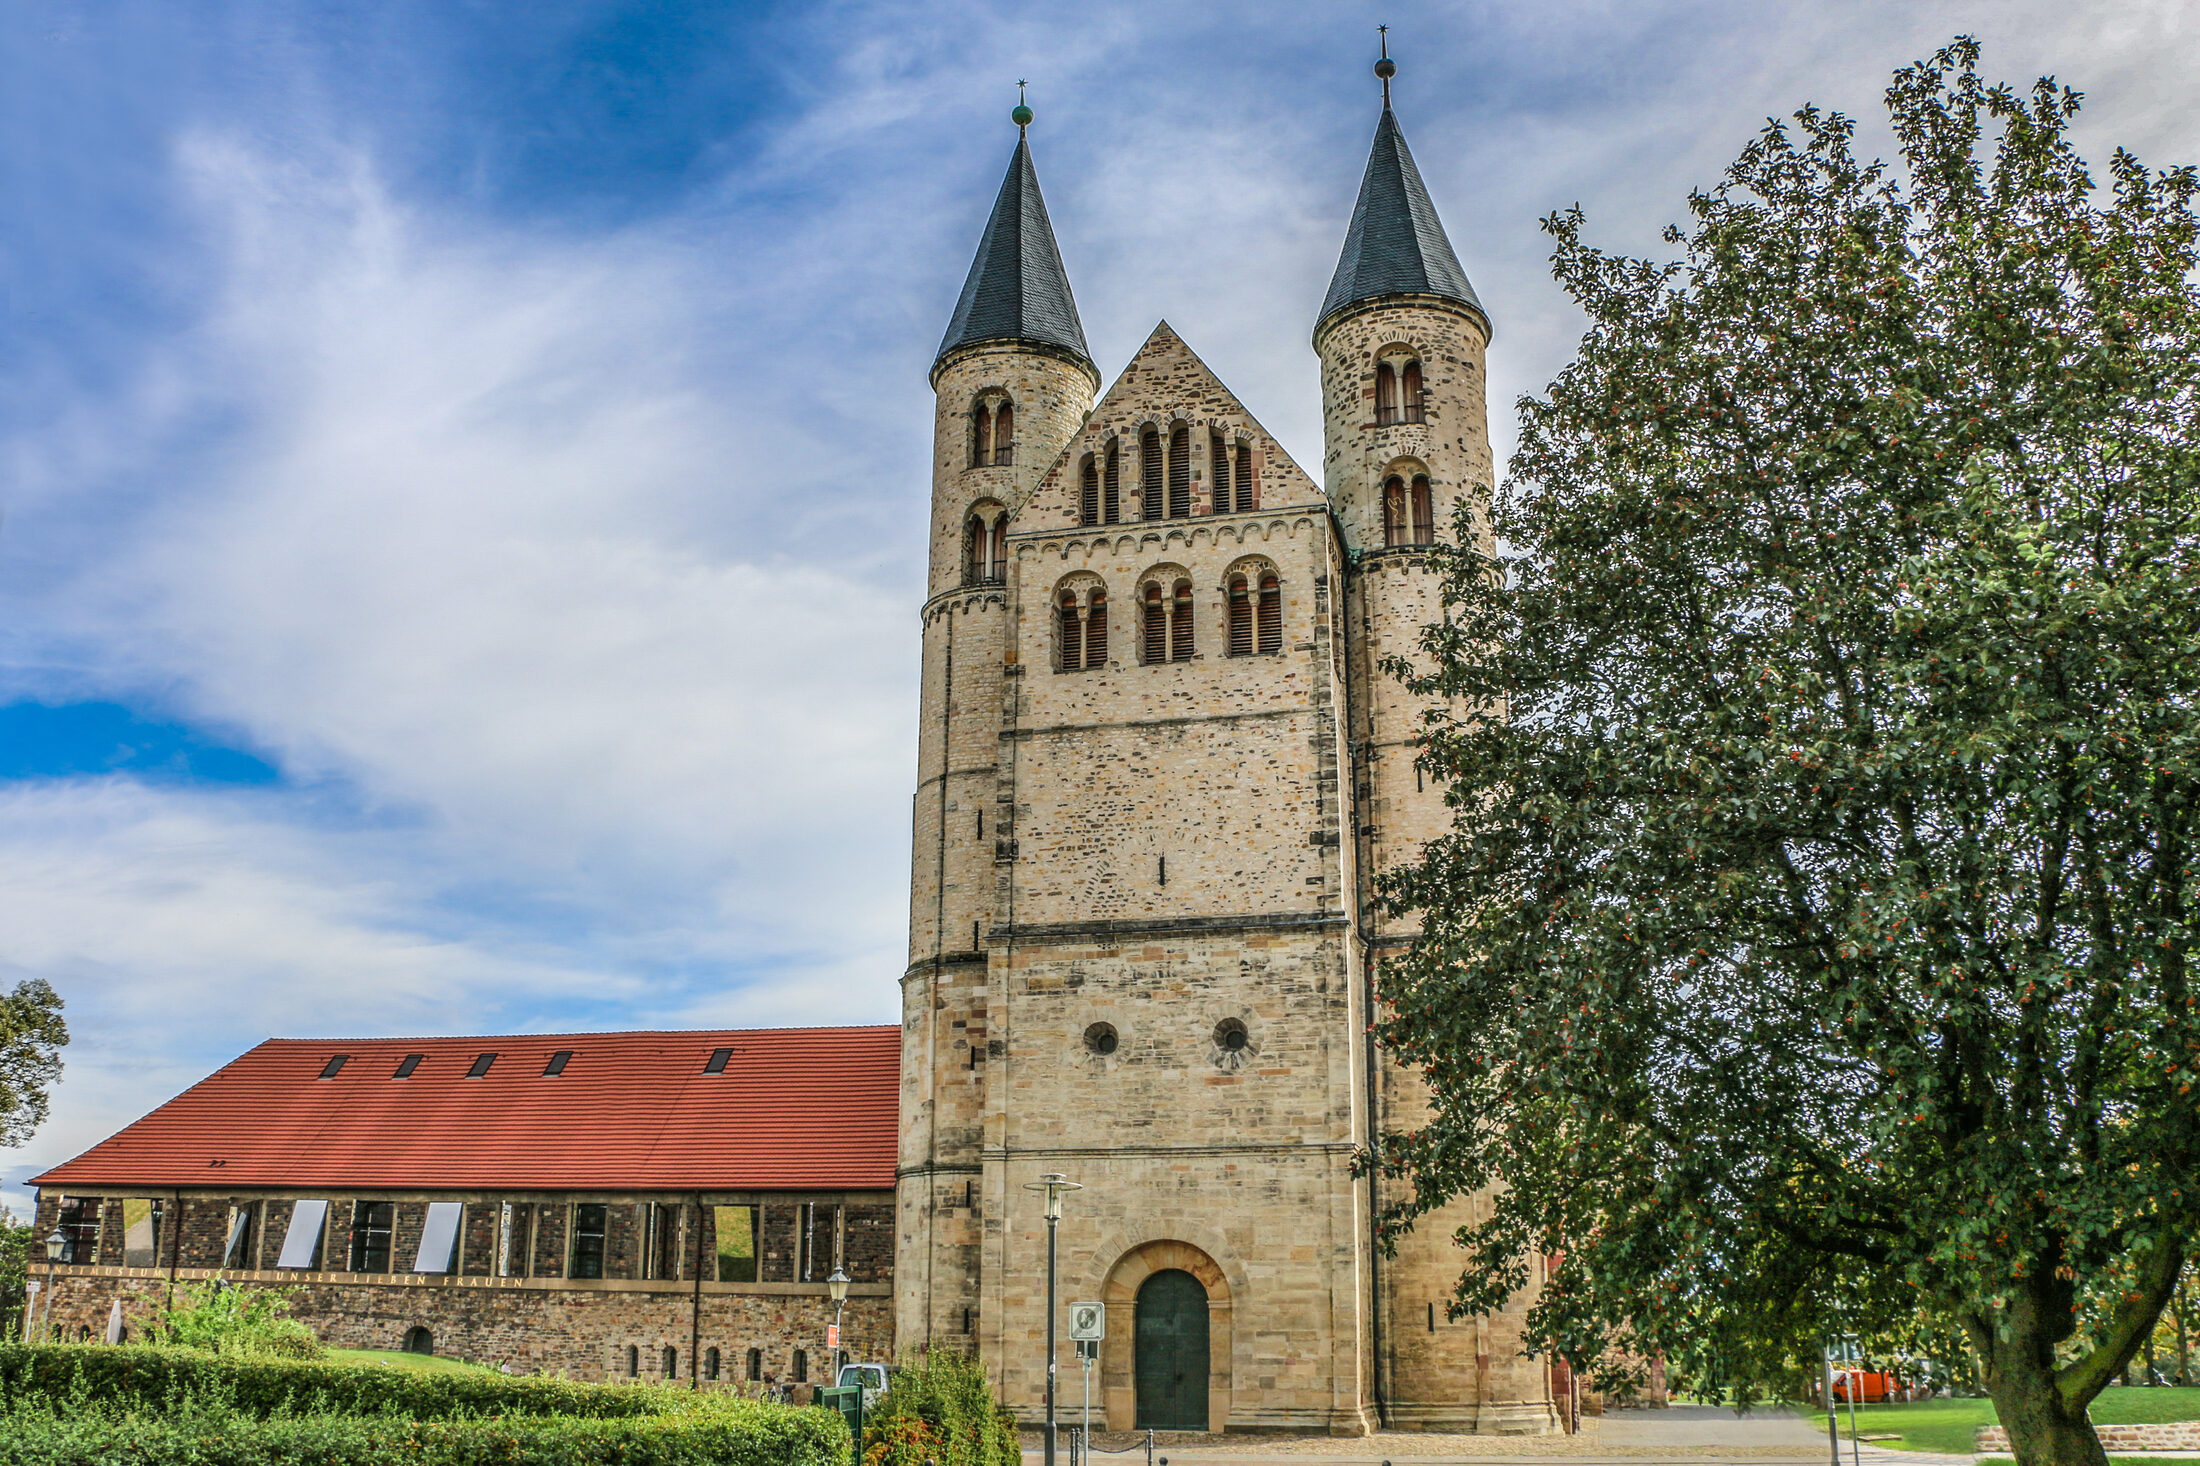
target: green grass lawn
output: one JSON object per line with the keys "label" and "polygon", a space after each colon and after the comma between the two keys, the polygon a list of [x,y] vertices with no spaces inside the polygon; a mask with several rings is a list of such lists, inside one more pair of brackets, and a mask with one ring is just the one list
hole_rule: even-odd
{"label": "green grass lawn", "polygon": [[[1856,1417],[1862,1435],[1900,1433],[1901,1439],[1876,1442],[1890,1448],[1942,1453],[1968,1453],[1973,1450],[1976,1428],[1997,1422],[1991,1402],[1984,1399],[1938,1399],[1899,1404],[1859,1406]],[[2096,1425],[2200,1420],[2200,1387],[2111,1387],[2096,1399],[2088,1412]],[[1822,1435],[1827,1425],[1823,1411],[1805,1411],[1805,1416]],[[1846,1405],[1840,1408],[1840,1431],[1846,1440],[1850,1418]],[[2113,1458],[2128,1463],[2140,1458]]]}
{"label": "green grass lawn", "polygon": [[410,1368],[433,1370],[474,1370],[488,1367],[456,1359],[400,1351],[330,1348],[326,1356],[333,1362],[356,1364],[384,1364]]}

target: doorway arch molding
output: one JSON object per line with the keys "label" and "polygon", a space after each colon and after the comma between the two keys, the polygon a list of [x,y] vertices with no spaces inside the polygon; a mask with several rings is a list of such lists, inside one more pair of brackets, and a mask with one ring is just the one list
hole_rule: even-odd
{"label": "doorway arch molding", "polygon": [[[1239,1291],[1210,1252],[1193,1243],[1176,1239],[1154,1239],[1123,1248],[1106,1274],[1100,1295],[1110,1314],[1099,1366],[1101,1393],[1108,1430],[1132,1430],[1136,1416],[1135,1387],[1135,1303],[1141,1285],[1156,1273],[1173,1269],[1189,1273],[1206,1291],[1208,1306],[1209,1356],[1207,1399],[1209,1430],[1224,1430],[1230,1417],[1234,1352],[1233,1304]],[[1078,1398],[1065,1380],[1064,1402],[1073,1404]]]}

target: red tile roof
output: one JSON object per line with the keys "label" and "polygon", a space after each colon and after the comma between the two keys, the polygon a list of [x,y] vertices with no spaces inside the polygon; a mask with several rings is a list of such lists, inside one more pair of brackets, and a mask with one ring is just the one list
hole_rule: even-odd
{"label": "red tile roof", "polygon": [[[594,1190],[889,1189],[895,1184],[899,1029],[862,1027],[393,1039],[267,1040],[123,1131],[31,1181],[46,1188],[176,1187]],[[722,1075],[704,1073],[713,1049],[733,1050]],[[544,1068],[557,1050],[573,1051],[561,1075],[545,1077]],[[487,1075],[469,1079],[468,1070],[485,1051],[498,1055]],[[392,1077],[410,1053],[424,1056],[409,1078]],[[336,1077],[317,1077],[337,1053],[349,1056]]]}

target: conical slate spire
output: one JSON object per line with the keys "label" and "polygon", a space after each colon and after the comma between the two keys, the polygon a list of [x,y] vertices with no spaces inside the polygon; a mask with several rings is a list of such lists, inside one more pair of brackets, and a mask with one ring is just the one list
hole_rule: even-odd
{"label": "conical slate spire", "polygon": [[1316,325],[1353,303],[1391,295],[1431,295],[1460,302],[1488,319],[1453,250],[1386,98],[1343,249]]}
{"label": "conical slate spire", "polygon": [[986,341],[1023,341],[1067,351],[1089,367],[1090,357],[1071,290],[1039,187],[1027,140],[1021,135],[937,357],[942,358],[959,347]]}

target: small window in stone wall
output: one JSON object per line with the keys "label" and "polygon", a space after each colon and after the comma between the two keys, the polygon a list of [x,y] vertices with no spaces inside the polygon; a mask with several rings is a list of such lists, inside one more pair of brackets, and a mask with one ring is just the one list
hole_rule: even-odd
{"label": "small window in stone wall", "polygon": [[223,1269],[243,1268],[250,1266],[251,1252],[253,1209],[250,1203],[231,1205],[224,1249],[219,1266]]}
{"label": "small window in stone wall", "polygon": [[432,1332],[424,1326],[414,1326],[407,1330],[400,1345],[401,1352],[423,1355],[432,1355],[434,1351]]}
{"label": "small window in stone wall", "polygon": [[572,1207],[571,1261],[567,1276],[576,1279],[599,1279],[603,1277],[607,1224],[607,1205],[582,1203]]}
{"label": "small window in stone wall", "polygon": [[761,1382],[763,1375],[763,1351],[759,1348],[751,1348],[746,1352],[745,1379],[751,1382]]}
{"label": "small window in stone wall", "polygon": [[163,1199],[153,1198],[129,1198],[122,1201],[123,1241],[123,1264],[129,1267],[150,1268],[159,1267],[165,1220]]}
{"label": "small window in stone wall", "polygon": [[628,1345],[626,1350],[625,1371],[628,1377],[635,1378],[639,1376],[639,1370],[640,1356],[638,1346],[634,1345]]}
{"label": "small window in stone wall", "polygon": [[88,1265],[95,1262],[100,1229],[100,1198],[63,1197],[59,1209],[57,1227],[64,1237],[61,1262],[74,1265]]}
{"label": "small window in stone wall", "polygon": [[676,1348],[668,1345],[663,1347],[661,1361],[663,1377],[669,1380],[678,1377],[678,1357]]}
{"label": "small window in stone wall", "polygon": [[704,1378],[714,1381],[720,1379],[721,1365],[721,1352],[715,1345],[706,1350],[703,1356],[702,1372]]}
{"label": "small window in stone wall", "polygon": [[808,1358],[805,1350],[798,1348],[793,1351],[791,1370],[791,1380],[796,1383],[808,1383]]}

